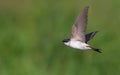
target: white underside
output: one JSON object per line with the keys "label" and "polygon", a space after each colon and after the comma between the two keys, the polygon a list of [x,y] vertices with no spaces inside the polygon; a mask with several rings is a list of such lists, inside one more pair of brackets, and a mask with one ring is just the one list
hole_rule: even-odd
{"label": "white underside", "polygon": [[66,45],[76,49],[84,50],[88,50],[92,49],[88,46],[91,46],[83,42],[72,40],[64,44]]}

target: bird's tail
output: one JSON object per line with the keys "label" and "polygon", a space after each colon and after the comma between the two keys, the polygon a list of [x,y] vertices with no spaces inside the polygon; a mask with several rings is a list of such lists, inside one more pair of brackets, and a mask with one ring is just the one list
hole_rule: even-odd
{"label": "bird's tail", "polygon": [[101,53],[102,53],[100,50],[100,49],[95,48],[91,47],[94,51]]}

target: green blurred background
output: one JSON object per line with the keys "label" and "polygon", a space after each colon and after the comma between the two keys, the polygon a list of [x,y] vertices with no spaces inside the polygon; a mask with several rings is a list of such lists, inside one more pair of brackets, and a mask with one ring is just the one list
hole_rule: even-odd
{"label": "green blurred background", "polygon": [[[120,44],[120,1],[118,0],[0,0],[0,75],[120,75],[120,48],[119,50]],[[90,7],[89,11],[88,24],[87,33],[93,31],[99,31],[99,32],[95,37],[95,38],[88,43],[94,47],[99,48],[101,49],[103,53],[99,53],[92,51],[79,51],[68,47],[63,45],[61,41],[65,38],[69,38],[70,31],[73,24],[80,11],[82,11],[85,6],[89,6]]]}

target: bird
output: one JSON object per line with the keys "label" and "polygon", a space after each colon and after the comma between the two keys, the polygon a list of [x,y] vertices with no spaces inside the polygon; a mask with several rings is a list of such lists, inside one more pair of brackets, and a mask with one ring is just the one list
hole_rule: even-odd
{"label": "bird", "polygon": [[103,53],[99,50],[101,49],[95,48],[93,47],[88,44],[88,40],[89,42],[95,35],[98,31],[96,31],[86,34],[87,22],[88,12],[89,6],[86,6],[79,15],[76,20],[72,27],[71,34],[70,38],[68,39],[66,39],[62,40],[63,44],[72,48],[80,50],[91,50],[101,53]]}

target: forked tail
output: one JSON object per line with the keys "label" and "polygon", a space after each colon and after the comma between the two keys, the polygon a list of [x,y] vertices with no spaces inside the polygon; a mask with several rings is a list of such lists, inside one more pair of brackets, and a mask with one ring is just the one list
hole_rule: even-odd
{"label": "forked tail", "polygon": [[102,53],[100,50],[100,49],[95,48],[91,47],[94,51],[101,53]]}
{"label": "forked tail", "polygon": [[103,53],[99,50],[101,49],[94,49],[94,51],[96,51],[100,53]]}

